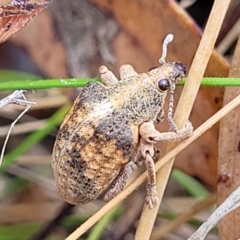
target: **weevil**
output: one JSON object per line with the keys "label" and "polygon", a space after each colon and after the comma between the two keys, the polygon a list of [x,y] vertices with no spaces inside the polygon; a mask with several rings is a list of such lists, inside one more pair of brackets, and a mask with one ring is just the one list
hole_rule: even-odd
{"label": "weevil", "polygon": [[[161,66],[152,69],[145,73],[138,74],[131,65],[123,65],[120,69],[120,80],[105,66],[100,66],[101,82],[90,82],[84,87],[75,101],[72,108],[65,118],[59,130],[54,147],[52,166],[58,189],[65,200],[72,204],[85,204],[97,198],[106,191],[104,199],[108,201],[121,192],[138,161],[144,161],[148,174],[146,202],[150,208],[155,207],[158,201],[156,189],[156,176],[153,158],[154,154],[154,144],[158,141],[172,141],[184,139],[192,134],[193,129],[192,124],[188,121],[183,129],[178,129],[172,118],[173,106],[173,95],[176,83],[182,80],[186,72],[185,66],[178,62],[166,62],[167,46],[174,36],[170,34],[165,39],[163,45],[162,56],[159,61]],[[170,100],[167,117],[172,132],[160,132],[155,129],[154,123],[163,119],[164,114],[163,107],[168,90],[170,94]]]}

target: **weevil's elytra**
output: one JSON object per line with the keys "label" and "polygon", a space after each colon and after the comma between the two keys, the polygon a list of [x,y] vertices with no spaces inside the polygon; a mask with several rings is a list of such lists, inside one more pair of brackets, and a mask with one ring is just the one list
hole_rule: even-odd
{"label": "weevil's elytra", "polygon": [[[181,81],[186,71],[185,66],[177,62],[165,62],[166,50],[166,46],[170,41],[168,36],[163,45],[163,55],[160,59],[161,66],[150,70],[146,73],[137,74],[131,65],[123,65],[120,69],[120,82],[104,65],[100,69],[101,76],[103,83],[91,82],[81,91],[72,108],[66,117],[59,130],[54,147],[52,165],[57,186],[63,198],[70,203],[75,204],[83,204],[95,199],[106,190],[105,200],[110,200],[120,192],[124,187],[133,169],[138,162],[143,159],[147,168],[149,176],[147,187],[147,193],[146,202],[150,208],[154,207],[157,203],[158,199],[156,191],[156,184],[155,171],[153,159],[154,153],[154,142],[163,140],[170,141],[179,140],[188,137],[192,132],[192,126],[190,122],[186,124],[185,128],[178,130],[172,119],[172,111],[173,99],[172,97],[176,82]],[[156,130],[153,123],[162,119],[164,115],[163,107],[168,88],[170,91],[170,101],[168,115],[168,121],[171,127],[175,131],[161,133]]]}

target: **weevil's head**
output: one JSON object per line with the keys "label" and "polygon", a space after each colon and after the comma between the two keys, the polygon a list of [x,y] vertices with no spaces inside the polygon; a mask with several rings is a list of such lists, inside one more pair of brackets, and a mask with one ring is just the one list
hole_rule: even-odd
{"label": "weevil's head", "polygon": [[168,34],[165,39],[163,43],[162,50],[162,55],[159,61],[161,65],[158,67],[151,68],[147,73],[151,80],[159,91],[164,92],[171,88],[172,92],[175,88],[176,83],[181,82],[186,73],[186,68],[182,63],[178,62],[166,62],[165,60],[167,53],[167,45],[173,40],[173,36],[172,34]]}
{"label": "weevil's head", "polygon": [[169,89],[175,89],[175,87],[176,83],[182,81],[182,80],[186,73],[186,68],[182,63],[176,62],[167,62],[169,63],[164,63],[162,66],[150,69],[147,74],[148,74],[150,78],[158,90],[162,92],[166,91]]}

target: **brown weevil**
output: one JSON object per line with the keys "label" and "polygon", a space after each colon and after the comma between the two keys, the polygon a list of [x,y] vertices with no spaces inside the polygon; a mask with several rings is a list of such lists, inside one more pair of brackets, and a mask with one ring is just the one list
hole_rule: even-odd
{"label": "brown weevil", "polygon": [[[154,162],[154,144],[158,141],[172,141],[184,139],[192,134],[193,128],[189,121],[183,129],[178,130],[172,118],[173,104],[173,95],[176,83],[182,80],[186,72],[185,66],[178,62],[165,62],[168,43],[172,41],[174,35],[170,34],[164,39],[162,56],[159,61],[161,65],[144,73],[137,74],[131,65],[123,65],[120,69],[120,81],[104,65],[99,69],[103,83],[95,82],[90,82],[83,88],[70,111],[67,115],[58,132],[54,148],[52,165],[58,189],[65,200],[73,204],[85,204],[96,198],[106,190],[105,200],[109,200],[121,192],[138,161],[144,161],[148,172],[148,176],[146,203],[152,208],[157,204],[158,200],[156,189],[156,178]],[[155,129],[154,122],[164,117],[163,107],[168,90],[170,91],[170,101],[167,119],[173,132],[165,132],[161,133]]]}

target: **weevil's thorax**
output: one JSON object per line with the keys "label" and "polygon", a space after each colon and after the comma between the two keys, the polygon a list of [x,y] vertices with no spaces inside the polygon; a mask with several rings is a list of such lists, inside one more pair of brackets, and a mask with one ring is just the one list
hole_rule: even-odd
{"label": "weevil's thorax", "polygon": [[151,120],[155,120],[159,112],[162,108],[164,104],[165,98],[167,93],[167,89],[162,90],[159,84],[161,80],[168,81],[166,82],[170,84],[175,83],[181,80],[185,73],[185,68],[182,64],[173,62],[171,63],[166,63],[159,67],[149,71],[149,72],[140,74],[137,76],[132,77],[126,80],[120,80],[117,86],[113,87],[110,91],[110,101],[112,104],[114,109],[120,109],[126,113],[129,120],[135,124],[139,124],[143,122]]}

